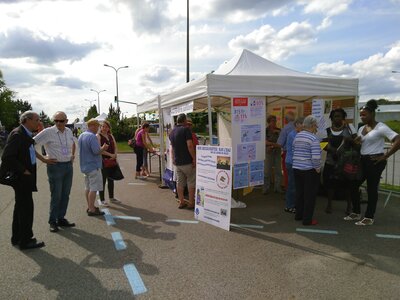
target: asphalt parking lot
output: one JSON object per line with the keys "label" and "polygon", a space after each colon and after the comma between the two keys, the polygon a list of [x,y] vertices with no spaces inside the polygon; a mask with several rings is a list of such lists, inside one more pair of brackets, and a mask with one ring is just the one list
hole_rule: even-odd
{"label": "asphalt parking lot", "polygon": [[88,217],[85,212],[86,206],[83,194],[83,178],[76,161],[74,172],[74,181],[67,218],[78,225],[74,228],[67,228],[51,234],[47,223],[49,200],[49,191],[45,167],[40,163],[38,170],[38,184],[39,192],[34,194],[35,206],[34,233],[38,239],[46,241],[46,248],[21,251],[11,245],[10,240],[12,212],[14,203],[12,189],[0,185],[0,299],[236,299],[398,299],[400,294],[400,218],[400,200],[393,195],[384,209],[386,195],[382,194],[378,206],[375,225],[368,227],[359,227],[350,222],[343,221],[345,202],[335,201],[333,214],[328,215],[323,212],[326,200],[319,197],[315,216],[319,222],[318,226],[306,227],[293,220],[293,215],[283,212],[284,204],[283,195],[271,194],[264,197],[258,189],[241,200],[247,204],[246,209],[233,209],[231,223],[238,225],[228,232],[201,222],[195,222],[192,210],[177,210],[177,203],[171,191],[158,188],[158,173],[146,180],[135,180],[133,171],[135,162],[133,154],[120,155],[120,163],[125,176],[124,180],[116,183],[116,196],[123,204],[111,204],[105,217]]}

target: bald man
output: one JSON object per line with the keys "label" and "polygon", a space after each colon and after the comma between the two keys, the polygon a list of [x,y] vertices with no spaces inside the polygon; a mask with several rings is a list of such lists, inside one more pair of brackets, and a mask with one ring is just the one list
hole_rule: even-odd
{"label": "bald man", "polygon": [[75,156],[76,147],[72,132],[66,125],[68,121],[66,114],[62,111],[58,111],[53,115],[54,126],[44,129],[33,138],[37,144],[44,145],[48,157],[44,157],[36,151],[37,158],[47,164],[47,171],[51,193],[49,223],[51,232],[59,232],[59,226],[66,227],[74,227],[75,223],[70,223],[65,217],[67,211],[73,176],[73,163]]}

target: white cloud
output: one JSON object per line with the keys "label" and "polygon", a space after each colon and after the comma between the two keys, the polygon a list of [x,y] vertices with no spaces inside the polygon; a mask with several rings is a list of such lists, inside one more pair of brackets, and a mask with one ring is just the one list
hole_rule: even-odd
{"label": "white cloud", "polygon": [[391,97],[399,93],[400,85],[400,76],[391,72],[393,70],[400,70],[400,41],[396,41],[386,53],[379,53],[372,55],[365,59],[357,61],[351,64],[347,64],[343,61],[340,61],[332,63],[320,63],[313,68],[313,73],[324,75],[333,75],[345,77],[360,78],[360,94],[362,99],[369,99],[373,97]]}
{"label": "white cloud", "polygon": [[212,47],[209,45],[205,45],[203,46],[195,46],[193,50],[194,53],[193,56],[196,59],[204,59],[209,56],[212,52]]}
{"label": "white cloud", "polygon": [[277,32],[271,25],[265,25],[244,36],[242,34],[229,42],[229,47],[237,52],[241,49],[245,48],[253,51],[271,60],[283,60],[294,54],[301,47],[308,46],[316,41],[316,33],[311,24],[307,20],[300,23],[294,22]]}
{"label": "white cloud", "polygon": [[322,0],[324,1],[318,0],[298,0],[299,4],[305,5],[304,9],[304,13],[319,13],[328,16],[332,16],[340,14],[346,11],[349,7],[353,0]]}

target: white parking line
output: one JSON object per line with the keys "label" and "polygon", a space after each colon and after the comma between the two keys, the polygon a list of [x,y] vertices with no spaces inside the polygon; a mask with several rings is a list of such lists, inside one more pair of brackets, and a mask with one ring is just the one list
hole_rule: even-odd
{"label": "white parking line", "polygon": [[311,229],[301,228],[297,228],[296,231],[301,232],[315,233],[330,234],[337,235],[338,233],[338,231],[330,230],[325,230]]}
{"label": "white parking line", "polygon": [[380,234],[376,234],[377,237],[382,238],[396,239],[400,239],[400,235],[396,235]]}
{"label": "white parking line", "polygon": [[113,216],[114,219],[132,220],[139,221],[142,219],[140,217],[130,216]]}
{"label": "white parking line", "polygon": [[237,224],[231,223],[230,225],[231,227],[242,228],[250,228],[259,229],[263,229],[264,227],[263,225],[259,225],[243,224]]}
{"label": "white parking line", "polygon": [[196,224],[200,223],[198,222],[200,221],[192,220],[187,220],[171,219],[167,219],[166,222],[181,223]]}

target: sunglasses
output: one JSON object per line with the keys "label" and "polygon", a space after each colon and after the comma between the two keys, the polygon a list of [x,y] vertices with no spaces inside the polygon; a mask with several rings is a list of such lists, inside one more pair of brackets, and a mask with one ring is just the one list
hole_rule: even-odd
{"label": "sunglasses", "polygon": [[63,123],[67,120],[54,120],[55,123]]}

